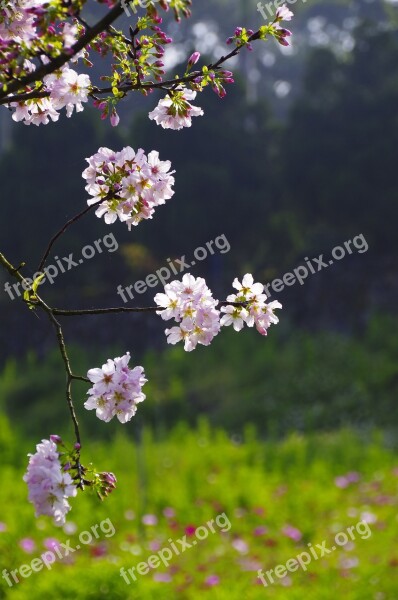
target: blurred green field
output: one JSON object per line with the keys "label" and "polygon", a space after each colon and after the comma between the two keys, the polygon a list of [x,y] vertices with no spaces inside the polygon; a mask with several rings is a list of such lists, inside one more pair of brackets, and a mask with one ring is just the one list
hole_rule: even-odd
{"label": "blurred green field", "polygon": [[[194,430],[180,424],[163,440],[155,442],[150,430],[144,430],[140,443],[132,443],[123,432],[111,443],[95,443],[90,446],[90,456],[83,455],[83,461],[93,459],[98,469],[115,471],[119,479],[118,489],[102,504],[88,492],[72,499],[73,506],[64,528],[55,528],[49,518],[34,519],[32,506],[26,502],[27,489],[21,480],[25,467],[21,455],[31,444],[13,437],[6,421],[0,421],[0,445],[5,462],[0,489],[0,539],[1,571],[16,569],[42,555],[57,540],[64,543],[69,539],[73,550],[79,543],[79,534],[108,519],[106,527],[97,529],[99,537],[53,565],[51,570],[44,568],[10,587],[4,578],[0,578],[0,597],[9,599],[162,599],[237,599],[248,598],[302,599],[395,600],[398,596],[398,457],[377,432],[365,439],[349,430],[305,436],[293,434],[280,441],[260,441],[251,427],[246,428],[243,437],[229,436],[221,430],[211,429],[203,420]],[[306,572],[300,569],[264,588],[257,578],[257,569],[272,569],[325,540],[328,548],[332,548],[334,536],[362,520],[367,521],[370,535],[352,530],[356,538],[323,558],[310,563]],[[120,575],[120,568],[129,569],[164,547],[186,535],[189,543],[195,539],[195,529],[222,513],[230,524],[223,532],[214,524],[215,532],[171,560],[168,568],[162,565],[128,585]]]}

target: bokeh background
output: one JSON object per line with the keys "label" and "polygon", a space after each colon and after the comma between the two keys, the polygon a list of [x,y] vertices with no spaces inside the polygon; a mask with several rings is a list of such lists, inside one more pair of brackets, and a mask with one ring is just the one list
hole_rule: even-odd
{"label": "bokeh background", "polygon": [[[225,298],[236,275],[252,272],[256,280],[266,284],[305,263],[305,257],[330,256],[333,248],[362,234],[369,250],[352,254],[271,297],[282,302],[281,322],[265,339],[252,331],[223,331],[210,346],[187,354],[179,347],[166,347],[163,322],[152,315],[75,318],[64,323],[75,372],[82,373],[129,349],[135,363],[145,366],[147,399],[129,424],[104,424],[82,408],[87,386],[76,384],[75,398],[84,441],[83,461],[118,474],[119,489],[103,504],[87,493],[74,500],[66,528],[58,529],[46,518],[35,519],[22,478],[29,453],[39,440],[56,432],[73,441],[64,394],[64,374],[50,325],[4,292],[5,274],[0,272],[0,449],[2,461],[0,493],[0,563],[9,571],[29,562],[53,545],[69,539],[75,548],[80,533],[109,517],[115,528],[115,536],[95,540],[60,562],[11,586],[0,577],[0,598],[146,599],[247,598],[305,599],[394,600],[398,597],[398,459],[397,455],[398,329],[397,309],[398,71],[398,3],[379,1],[295,2],[292,47],[285,49],[269,41],[229,64],[237,82],[222,101],[210,91],[196,100],[206,113],[184,132],[164,131],[146,118],[160,97],[156,92],[148,99],[132,95],[121,104],[121,125],[115,130],[90,108],[68,120],[37,128],[14,123],[4,107],[0,112],[1,249],[14,264],[26,261],[25,275],[34,273],[47,241],[58,227],[85,206],[84,160],[101,146],[155,149],[176,168],[176,194],[151,220],[128,232],[122,223],[109,227],[89,213],[55,247],[56,256],[81,255],[81,248],[113,231],[119,247],[115,252],[98,254],[40,289],[53,307],[78,308],[122,305],[116,286],[128,286],[184,255],[191,258],[195,249],[223,234],[231,251],[212,255],[192,268],[193,275],[205,277],[216,297]],[[238,24],[256,29],[264,22],[253,0],[195,0],[192,19],[177,27],[170,16],[165,25],[176,42],[166,64],[175,69],[193,49],[209,60],[225,52],[225,40]],[[118,570],[132,567],[177,537],[194,536],[194,529],[224,511],[232,524],[229,532],[216,534],[128,586]],[[330,547],[334,534],[364,519],[373,532],[368,539],[358,538],[303,571],[290,573],[265,589],[256,577],[258,568],[271,569],[326,539]],[[125,306],[150,306],[157,289],[136,297]]]}

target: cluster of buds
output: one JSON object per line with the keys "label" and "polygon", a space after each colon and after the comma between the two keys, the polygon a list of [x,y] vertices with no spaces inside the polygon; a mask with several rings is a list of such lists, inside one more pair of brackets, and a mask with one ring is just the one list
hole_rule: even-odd
{"label": "cluster of buds", "polygon": [[99,475],[100,485],[98,490],[97,488],[97,494],[101,500],[105,497],[109,495],[116,487],[117,480],[115,475],[111,472],[100,472]]}

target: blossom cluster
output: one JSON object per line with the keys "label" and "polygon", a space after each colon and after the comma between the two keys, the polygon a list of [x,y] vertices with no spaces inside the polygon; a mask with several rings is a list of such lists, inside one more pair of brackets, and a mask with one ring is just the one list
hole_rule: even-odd
{"label": "blossom cluster", "polygon": [[236,331],[240,331],[245,324],[249,327],[256,326],[257,331],[262,335],[267,335],[267,330],[271,324],[277,324],[279,321],[278,317],[274,314],[274,310],[282,308],[281,302],[275,301],[266,304],[267,297],[263,292],[265,287],[260,283],[255,283],[252,274],[246,274],[241,283],[236,277],[233,283],[233,287],[237,290],[238,294],[232,294],[227,297],[227,302],[234,303],[220,308],[224,315],[221,319],[221,325],[227,326],[232,325]]}
{"label": "blossom cluster", "polygon": [[131,353],[127,352],[124,356],[110,359],[100,368],[93,368],[88,371],[87,376],[94,385],[88,391],[89,398],[84,405],[86,409],[91,410],[95,409],[97,418],[108,423],[115,415],[122,424],[130,421],[137,411],[137,404],[145,400],[146,396],[142,392],[142,388],[146,381],[143,367],[137,366],[132,369],[128,367]]}
{"label": "blossom cluster", "polygon": [[[71,508],[67,500],[70,497],[76,496],[77,490],[69,473],[65,472],[62,467],[57,449],[57,444],[52,439],[43,441],[37,445],[37,452],[30,456],[27,472],[22,479],[27,483],[29,491],[29,501],[35,506],[36,516],[45,515],[52,516],[56,525],[63,525],[65,522],[65,516]],[[58,440],[58,436],[51,436]]]}
{"label": "blossom cluster", "polygon": [[275,38],[281,45],[286,46],[290,45],[286,38],[290,37],[292,35],[291,31],[287,29],[280,26],[280,21],[290,21],[294,15],[286,5],[282,5],[284,6],[279,7],[276,13],[274,22],[276,25],[274,32]]}
{"label": "blossom cluster", "polygon": [[157,205],[163,204],[173,196],[174,171],[170,171],[171,161],[160,161],[158,151],[151,151],[147,157],[141,148],[136,152],[130,147],[125,147],[118,153],[102,146],[96,154],[87,159],[89,166],[84,170],[82,177],[87,180],[86,191],[93,197],[87,201],[88,205],[98,204],[95,214],[99,218],[103,217],[107,224],[114,223],[117,219],[126,223],[130,231],[132,225],[137,225],[143,219],[151,219]]}
{"label": "blossom cluster", "polygon": [[195,99],[197,92],[180,87],[176,91],[171,93],[163,99],[160,100],[156,108],[149,113],[149,118],[165,129],[170,129],[179,130],[185,127],[190,127],[192,123],[192,117],[203,116],[204,112],[201,108],[193,106],[190,101]]}
{"label": "blossom cluster", "polygon": [[[251,52],[253,48],[251,42],[257,39],[265,40],[267,36],[271,36],[275,38],[277,42],[284,46],[289,46],[289,42],[285,39],[292,35],[291,31],[280,26],[281,21],[290,21],[294,15],[285,4],[278,8],[273,22],[261,27],[257,33],[250,29],[247,29],[243,27],[237,27],[235,30],[234,35],[227,39],[227,44],[234,44],[238,47],[245,47]],[[264,6],[259,2],[256,9],[266,18]]]}
{"label": "blossom cluster", "polygon": [[10,0],[6,5],[2,4],[0,7],[0,39],[7,41],[8,40],[19,43],[23,43],[29,46],[38,34],[37,26],[37,19],[42,13],[43,9],[43,5],[47,4],[47,0]]}
{"label": "blossom cluster", "polygon": [[220,329],[219,312],[216,308],[217,303],[203,278],[196,278],[190,274],[185,274],[181,282],[177,281],[165,285],[165,293],[158,293],[155,297],[155,303],[163,309],[157,312],[163,319],[168,320],[173,318],[180,324],[165,331],[168,343],[175,344],[180,341],[184,341],[184,347],[186,351],[191,351],[196,348],[197,344],[209,345],[214,337],[218,334]]}
{"label": "blossom cluster", "polygon": [[217,309],[218,301],[214,299],[204,279],[194,277],[190,274],[185,274],[181,282],[177,280],[165,285],[164,293],[158,293],[154,299],[160,310],[156,312],[165,320],[173,319],[179,324],[165,331],[168,343],[175,344],[183,340],[185,351],[191,351],[196,348],[197,344],[209,345],[215,336],[219,333],[221,326],[227,326],[232,325],[236,331],[240,331],[245,324],[249,327],[256,326],[257,331],[263,335],[267,335],[267,330],[272,324],[276,324],[280,321],[273,311],[283,306],[277,301],[266,303],[266,296],[263,292],[265,287],[260,283],[255,283],[252,274],[245,274],[241,284],[236,277],[232,285],[239,293],[227,296],[227,302]]}
{"label": "blossom cluster", "polygon": [[[89,76],[85,74],[79,74],[74,70],[67,67],[64,67],[54,74],[45,76],[43,80],[44,86],[43,91],[49,93],[48,97],[28,100],[24,102],[18,102],[10,103],[10,106],[15,109],[12,117],[15,122],[23,121],[26,125],[35,124],[33,125],[48,124],[49,120],[57,121],[60,115],[58,111],[65,107],[67,117],[71,117],[74,109],[80,113],[83,109],[83,102],[87,102],[91,84]],[[35,70],[32,62],[29,67],[29,70]]]}

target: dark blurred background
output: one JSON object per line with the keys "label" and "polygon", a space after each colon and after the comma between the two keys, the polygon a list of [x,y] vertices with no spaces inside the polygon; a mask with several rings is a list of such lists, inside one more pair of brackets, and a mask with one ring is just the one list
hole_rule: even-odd
{"label": "dark blurred background", "polygon": [[[285,50],[272,41],[257,45],[230,65],[237,82],[222,101],[209,90],[194,101],[205,110],[205,118],[194,119],[192,128],[181,132],[165,131],[146,118],[160,97],[157,92],[147,100],[131,95],[121,104],[121,125],[115,130],[92,109],[58,123],[37,128],[12,122],[5,109],[0,112],[0,171],[3,217],[0,221],[1,250],[16,265],[26,260],[25,276],[33,275],[49,238],[69,218],[84,208],[87,196],[81,176],[86,161],[102,144],[118,150],[126,145],[159,150],[161,159],[170,159],[176,171],[175,196],[148,221],[129,232],[121,222],[109,227],[89,213],[59,241],[49,262],[55,264],[55,256],[81,255],[81,249],[112,231],[119,245],[118,251],[101,253],[39,289],[51,305],[69,308],[123,305],[116,286],[128,286],[182,255],[193,256],[194,249],[223,234],[232,248],[228,253],[216,253],[191,269],[194,276],[204,276],[218,299],[230,294],[233,277],[252,271],[256,281],[267,283],[322,253],[329,258],[333,248],[362,234],[369,246],[366,252],[353,251],[338,262],[271,297],[282,301],[281,324],[264,339],[252,330],[241,332],[223,331],[209,348],[199,347],[192,355],[166,345],[163,322],[153,315],[74,318],[64,322],[66,336],[73,349],[74,370],[80,373],[130,349],[135,364],[143,364],[150,382],[146,387],[148,397],[136,420],[150,422],[160,431],[183,419],[193,423],[200,414],[236,433],[246,421],[256,424],[261,433],[278,436],[292,430],[333,429],[347,424],[364,431],[377,425],[394,437],[397,420],[398,362],[397,278],[398,102],[398,10],[396,4],[376,1],[294,3],[293,46]],[[5,274],[0,272],[0,306],[2,317],[0,348],[0,408],[12,418],[22,432],[36,436],[69,420],[63,396],[63,373],[53,334],[47,321],[4,292]],[[178,43],[166,59],[173,69],[193,50],[201,50],[204,61],[225,52],[225,41],[238,23],[256,30],[263,22],[254,2],[234,0],[203,0],[194,3],[193,17],[178,28],[169,16],[165,26]],[[82,409],[86,387],[77,388],[77,402],[84,428],[94,435],[112,435],[113,429]],[[150,305],[160,287],[129,302],[130,306]]]}

